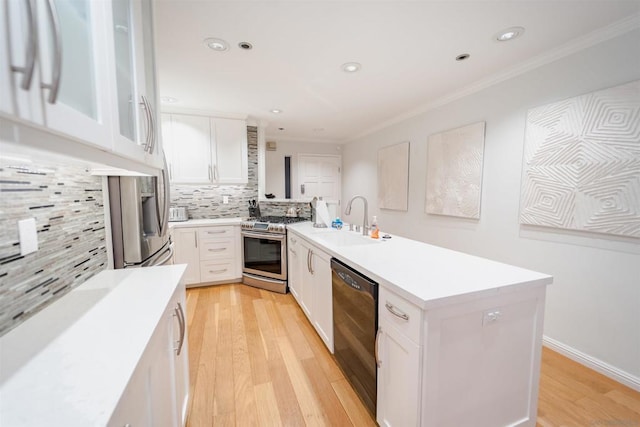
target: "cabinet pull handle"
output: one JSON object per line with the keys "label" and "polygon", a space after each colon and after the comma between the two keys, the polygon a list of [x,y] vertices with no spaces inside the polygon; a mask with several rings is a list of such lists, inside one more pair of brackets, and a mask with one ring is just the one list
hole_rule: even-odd
{"label": "cabinet pull handle", "polygon": [[395,307],[395,306],[388,302],[386,302],[385,305],[386,309],[394,315],[406,321],[410,320],[409,319],[409,316],[405,313]]}
{"label": "cabinet pull handle", "polygon": [[219,181],[219,177],[218,168],[217,164],[215,165],[214,166],[214,181]]}
{"label": "cabinet pull handle", "polygon": [[194,232],[194,237],[195,247],[198,248],[198,234],[195,230]]}
{"label": "cabinet pull handle", "polygon": [[151,134],[150,141],[149,154],[153,154],[156,146],[156,122],[154,112],[150,102],[145,96],[144,100],[145,99],[149,116],[150,126],[150,136]]}
{"label": "cabinet pull handle", "polygon": [[382,330],[383,329],[379,328],[376,333],[376,335],[374,347],[374,354],[377,367],[381,367],[382,362],[379,357],[379,338],[382,331]]}
{"label": "cabinet pull handle", "polygon": [[218,274],[223,273],[227,271],[227,268],[219,270],[209,270],[209,273],[214,274]]}
{"label": "cabinet pull handle", "polygon": [[206,233],[211,234],[221,234],[226,233],[226,230],[221,230],[223,231],[209,231]]}
{"label": "cabinet pull handle", "polygon": [[210,181],[214,180],[212,178],[212,168],[210,164],[208,167],[208,177],[209,181]]}
{"label": "cabinet pull handle", "polygon": [[310,255],[309,258],[309,262],[310,272],[312,275],[316,273],[315,272],[313,268],[313,264],[312,261],[314,253],[312,250],[309,250]]}
{"label": "cabinet pull handle", "polygon": [[179,324],[180,328],[180,336],[178,344],[178,348],[176,350],[176,355],[179,356],[181,352],[184,343],[184,339],[186,330],[186,321],[184,316],[184,312],[180,303],[178,301],[177,306],[174,310],[175,314],[178,319]]}
{"label": "cabinet pull handle", "polygon": [[[34,0],[25,0],[28,25],[27,31],[28,37],[25,55],[25,64],[23,67],[11,65],[11,71],[23,74],[22,80],[19,86],[26,91],[30,88],[34,72],[37,47],[37,17],[34,12],[35,6]],[[8,8],[10,3],[6,3]]]}
{"label": "cabinet pull handle", "polygon": [[221,248],[208,249],[209,252],[219,252],[227,250],[227,248],[225,247]]}
{"label": "cabinet pull handle", "polygon": [[145,112],[146,134],[145,140],[144,147],[145,152],[150,152],[151,147],[152,143],[151,144],[152,132],[152,123],[150,111],[150,107],[148,103],[147,98],[143,95],[141,95],[141,101],[139,104],[144,111]]}
{"label": "cabinet pull handle", "polygon": [[307,259],[307,264],[308,272],[311,273],[310,258],[311,254],[311,250],[309,249],[308,248]]}
{"label": "cabinet pull handle", "polygon": [[52,70],[52,79],[51,83],[41,83],[41,89],[49,89],[49,94],[47,102],[51,104],[55,104],[58,96],[61,78],[62,56],[62,42],[61,31],[56,7],[53,0],[47,0],[47,9],[53,32],[54,40],[53,39],[54,51]]}

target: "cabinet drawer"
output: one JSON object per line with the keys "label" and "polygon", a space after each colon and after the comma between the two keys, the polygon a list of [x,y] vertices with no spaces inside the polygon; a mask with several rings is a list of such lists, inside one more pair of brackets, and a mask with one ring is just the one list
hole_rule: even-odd
{"label": "cabinet drawer", "polygon": [[201,282],[208,282],[226,280],[236,279],[234,263],[231,261],[206,261],[200,263]]}
{"label": "cabinet drawer", "polygon": [[379,289],[379,321],[393,326],[400,332],[415,343],[420,344],[420,338],[422,319],[422,310],[418,307],[392,292],[381,286]]}
{"label": "cabinet drawer", "polygon": [[229,238],[234,235],[234,226],[219,226],[217,227],[209,227],[198,230],[198,237],[200,241],[204,242],[211,239],[224,238]]}
{"label": "cabinet drawer", "polygon": [[224,239],[206,240],[201,240],[200,251],[200,260],[229,259],[234,258],[235,248],[235,243],[233,239],[229,238]]}

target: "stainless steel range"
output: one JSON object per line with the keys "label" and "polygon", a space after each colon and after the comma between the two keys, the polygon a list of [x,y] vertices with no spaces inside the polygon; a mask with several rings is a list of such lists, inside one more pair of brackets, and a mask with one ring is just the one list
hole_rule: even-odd
{"label": "stainless steel range", "polygon": [[243,264],[243,283],[248,285],[281,293],[287,293],[287,258],[286,235],[286,225],[308,220],[300,217],[267,216],[256,218],[251,218],[245,221],[241,225]]}

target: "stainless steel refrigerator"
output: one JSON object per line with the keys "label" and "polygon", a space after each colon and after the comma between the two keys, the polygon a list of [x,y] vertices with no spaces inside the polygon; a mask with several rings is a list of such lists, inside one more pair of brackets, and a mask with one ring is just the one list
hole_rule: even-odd
{"label": "stainless steel refrigerator", "polygon": [[108,178],[108,185],[111,220],[114,269],[160,265],[169,263],[173,253],[173,246],[169,236],[168,227],[169,205],[169,183],[164,169],[157,176],[143,177],[119,176],[112,176]]}

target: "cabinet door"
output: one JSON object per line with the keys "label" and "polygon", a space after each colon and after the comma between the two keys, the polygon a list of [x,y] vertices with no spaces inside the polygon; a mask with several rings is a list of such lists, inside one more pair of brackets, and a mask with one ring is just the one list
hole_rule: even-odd
{"label": "cabinet door", "polygon": [[108,149],[112,148],[111,108],[110,110],[111,74],[110,59],[107,37],[109,31],[107,22],[104,17],[109,13],[109,2],[54,0],[50,2],[37,2],[38,30],[38,58],[41,79],[39,83],[45,111],[45,123],[47,127],[79,139],[85,142]]}
{"label": "cabinet door", "polygon": [[248,178],[247,135],[246,122],[241,120],[214,118],[211,126],[216,148],[214,155],[214,179],[217,183],[224,184],[231,184],[246,183]]}
{"label": "cabinet door", "polygon": [[[211,183],[213,178],[213,171],[211,161],[211,145],[210,124],[209,117],[171,114],[171,132],[164,141],[167,146],[172,146],[167,151],[168,159],[172,182],[179,183]],[[162,128],[166,129],[166,125]]]}
{"label": "cabinet door", "polygon": [[377,346],[379,363],[377,385],[377,421],[380,426],[386,426],[401,427],[418,425],[420,404],[419,399],[421,373],[420,368],[420,347],[392,327],[381,320],[379,327]]}
{"label": "cabinet door", "polygon": [[312,250],[311,261],[313,281],[312,290],[312,302],[313,306],[312,313],[312,322],[315,328],[329,350],[333,354],[333,322],[332,299],[332,282],[330,262],[330,256],[317,248],[313,247]]}
{"label": "cabinet door", "polygon": [[311,245],[301,239],[300,244],[299,258],[300,258],[299,266],[301,274],[300,275],[300,293],[299,291],[300,298],[298,301],[301,308],[311,322],[312,317],[313,299],[313,285],[314,277],[311,271],[311,258],[312,254]]}
{"label": "cabinet door", "polygon": [[302,256],[302,250],[298,242],[299,242],[298,237],[289,234],[288,239],[288,285],[290,291],[300,306],[301,302],[301,290]]}
{"label": "cabinet door", "polygon": [[187,408],[189,393],[189,375],[188,352],[188,338],[186,320],[186,299],[184,286],[180,285],[177,289],[169,309],[172,318],[171,325],[171,352],[173,360],[175,403],[178,425],[185,425],[187,413]]}
{"label": "cabinet door", "polygon": [[184,276],[185,284],[189,284],[200,283],[200,266],[197,229],[193,228],[178,228],[173,230],[172,235],[175,246],[174,251],[174,258],[175,264],[187,264],[187,268]]}
{"label": "cabinet door", "polygon": [[111,4],[112,19],[110,23],[113,41],[115,85],[117,102],[113,105],[115,113],[117,131],[114,136],[114,150],[123,155],[140,160],[144,159],[145,148],[144,144],[150,144],[148,139],[150,122],[148,114],[147,103],[142,98],[144,93],[140,85],[141,66],[144,67],[144,63],[138,58],[143,55],[141,44],[139,40],[141,32],[140,28],[141,12],[138,0],[113,0]]}

